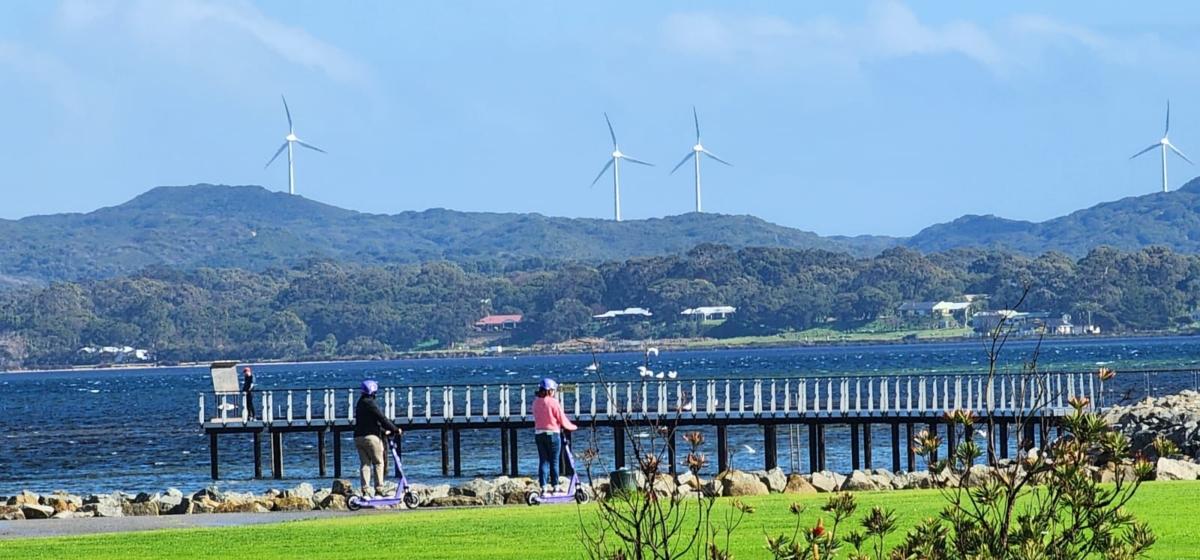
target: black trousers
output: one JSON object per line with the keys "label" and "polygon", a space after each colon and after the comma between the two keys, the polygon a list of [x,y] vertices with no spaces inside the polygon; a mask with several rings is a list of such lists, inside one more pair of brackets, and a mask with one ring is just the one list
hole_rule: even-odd
{"label": "black trousers", "polygon": [[248,414],[248,418],[253,419],[257,418],[257,414],[254,401],[252,389],[245,392],[245,407]]}

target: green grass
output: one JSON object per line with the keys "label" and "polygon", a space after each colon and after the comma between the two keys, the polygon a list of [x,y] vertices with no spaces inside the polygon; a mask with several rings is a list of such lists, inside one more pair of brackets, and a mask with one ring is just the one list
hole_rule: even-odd
{"label": "green grass", "polygon": [[[581,558],[576,538],[580,518],[593,519],[593,507],[557,506],[530,507],[523,506],[446,510],[422,510],[379,515],[350,515],[340,518],[227,528],[175,530],[20,540],[0,540],[0,558],[38,559],[43,558],[135,559],[140,558],[311,558],[318,559],[385,558],[475,560]],[[1159,539],[1150,557],[1168,559],[1200,556],[1200,482],[1161,482],[1144,485],[1130,508],[1153,528]],[[763,558],[764,533],[775,534],[790,530],[793,519],[787,505],[796,500],[809,506],[802,518],[805,524],[815,523],[827,495],[802,497],[778,495],[744,500],[757,508],[734,536],[733,549],[737,558]],[[858,519],[874,504],[897,510],[902,534],[922,518],[935,514],[940,508],[940,495],[935,491],[860,493]],[[726,511],[728,500],[720,500],[717,511]]]}

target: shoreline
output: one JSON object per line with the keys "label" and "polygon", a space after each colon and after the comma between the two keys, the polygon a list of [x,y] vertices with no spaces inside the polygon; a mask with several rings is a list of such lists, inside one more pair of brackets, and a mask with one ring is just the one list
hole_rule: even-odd
{"label": "shoreline", "polygon": [[[742,344],[723,344],[721,339],[702,338],[696,339],[665,339],[645,341],[605,341],[605,347],[593,350],[597,355],[605,355],[641,352],[644,347],[655,347],[664,350],[694,352],[741,350],[768,350],[814,348],[845,348],[891,346],[963,345],[980,340],[980,337],[956,336],[940,338],[930,337],[906,340],[895,338],[848,340],[818,340],[803,342],[795,340],[759,341]],[[293,366],[364,363],[398,361],[567,356],[589,356],[593,351],[579,344],[563,347],[513,347],[497,352],[480,349],[401,352],[386,358],[349,357],[341,359],[309,360],[269,360],[253,359],[238,362],[238,366]],[[96,372],[121,372],[151,369],[171,369],[208,368],[212,361],[227,359],[220,358],[209,361],[172,363],[163,364],[153,363],[69,366],[42,368],[0,370],[0,377],[9,374],[34,374]],[[1200,338],[1200,333],[1126,333],[1122,334],[1051,336],[1040,337],[1042,343],[1072,341],[1086,343],[1109,343],[1128,340]],[[1008,339],[1010,343],[1037,342],[1039,337],[1016,337]]]}

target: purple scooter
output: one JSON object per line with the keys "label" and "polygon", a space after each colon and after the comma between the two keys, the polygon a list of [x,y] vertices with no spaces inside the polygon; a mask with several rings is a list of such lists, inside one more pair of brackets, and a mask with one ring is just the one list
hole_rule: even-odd
{"label": "purple scooter", "polygon": [[348,510],[356,511],[362,508],[390,508],[402,503],[411,510],[419,505],[419,498],[410,491],[411,487],[404,473],[398,450],[397,441],[399,434],[388,438],[388,443],[393,461],[397,485],[394,494],[388,497],[380,496],[368,498],[357,496],[351,496],[347,502]]}
{"label": "purple scooter", "polygon": [[570,447],[570,437],[563,437],[563,448],[572,472],[568,487],[565,492],[544,494],[539,490],[530,491],[526,495],[526,503],[530,506],[542,504],[556,504],[574,501],[580,504],[586,503],[591,499],[586,491],[580,486],[578,474]]}

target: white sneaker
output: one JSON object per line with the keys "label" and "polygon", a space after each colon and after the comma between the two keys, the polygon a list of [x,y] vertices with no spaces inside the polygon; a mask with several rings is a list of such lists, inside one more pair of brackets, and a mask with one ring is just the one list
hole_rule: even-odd
{"label": "white sneaker", "polygon": [[544,495],[552,493],[553,489],[550,485],[544,485],[542,488],[542,494]]}
{"label": "white sneaker", "polygon": [[559,485],[554,487],[554,493],[559,494],[565,493],[565,488],[561,485]]}

